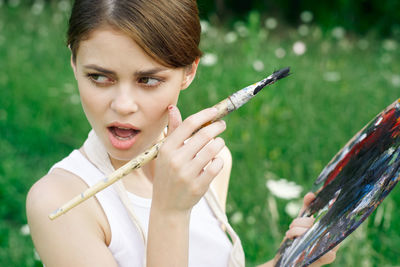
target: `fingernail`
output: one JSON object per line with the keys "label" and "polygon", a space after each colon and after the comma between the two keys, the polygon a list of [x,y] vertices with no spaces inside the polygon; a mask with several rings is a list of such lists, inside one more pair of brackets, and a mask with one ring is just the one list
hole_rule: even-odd
{"label": "fingernail", "polygon": [[220,124],[221,122],[223,126],[226,127],[226,122],[224,120],[220,120]]}

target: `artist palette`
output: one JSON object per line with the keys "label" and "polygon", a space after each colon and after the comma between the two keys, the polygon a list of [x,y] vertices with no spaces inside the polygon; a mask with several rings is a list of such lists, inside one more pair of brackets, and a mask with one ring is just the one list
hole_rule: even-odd
{"label": "artist palette", "polygon": [[315,261],[347,237],[373,212],[399,181],[400,170],[400,98],[379,114],[348,142],[323,170],[315,182],[312,191],[316,193],[316,198],[302,216],[314,216],[316,220],[314,225],[303,235],[293,240],[285,240],[278,251],[276,266],[306,266]]}

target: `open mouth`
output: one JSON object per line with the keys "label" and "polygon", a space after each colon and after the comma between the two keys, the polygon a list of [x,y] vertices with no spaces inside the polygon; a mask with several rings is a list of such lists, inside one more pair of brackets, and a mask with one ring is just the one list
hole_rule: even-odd
{"label": "open mouth", "polygon": [[113,147],[117,149],[124,150],[130,149],[136,142],[138,134],[142,131],[136,129],[119,126],[109,126],[111,127],[107,127],[109,134],[109,139]]}
{"label": "open mouth", "polygon": [[113,134],[113,136],[120,140],[125,141],[123,140],[128,140],[136,136],[136,135],[141,131],[130,128],[119,127],[111,126],[113,127],[108,127],[109,131]]}

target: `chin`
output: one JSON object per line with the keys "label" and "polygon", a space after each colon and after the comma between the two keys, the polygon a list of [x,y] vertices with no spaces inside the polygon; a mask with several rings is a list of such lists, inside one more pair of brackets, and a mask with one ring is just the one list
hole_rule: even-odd
{"label": "chin", "polygon": [[122,162],[127,162],[138,156],[141,152],[136,152],[129,150],[124,150],[126,151],[121,150],[117,150],[114,148],[112,148],[112,149],[108,151],[108,153],[111,159]]}

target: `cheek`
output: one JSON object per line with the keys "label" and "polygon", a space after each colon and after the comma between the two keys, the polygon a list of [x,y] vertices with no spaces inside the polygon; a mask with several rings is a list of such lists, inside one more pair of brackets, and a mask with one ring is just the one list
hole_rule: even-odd
{"label": "cheek", "polygon": [[169,89],[171,90],[164,90],[167,92],[163,94],[158,93],[153,95],[148,98],[148,101],[145,101],[145,106],[143,106],[143,107],[152,118],[157,119],[163,119],[167,122],[167,116],[168,112],[167,109],[169,105],[176,105],[178,100],[180,90],[173,90]]}
{"label": "cheek", "polygon": [[93,123],[93,119],[95,119],[97,114],[101,113],[102,110],[106,104],[106,99],[102,99],[104,98],[97,92],[91,89],[91,87],[84,83],[78,83],[79,90],[81,102],[82,107],[86,115],[86,116],[91,124]]}
{"label": "cheek", "polygon": [[167,125],[168,121],[168,109],[167,109],[169,105],[174,104],[172,99],[169,99],[165,97],[161,99],[153,99],[149,104],[142,108],[146,109],[145,113],[148,114],[147,117],[148,121],[157,122],[159,122],[152,125],[153,129],[158,131],[159,129],[158,128],[162,129],[163,128]]}

